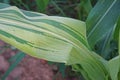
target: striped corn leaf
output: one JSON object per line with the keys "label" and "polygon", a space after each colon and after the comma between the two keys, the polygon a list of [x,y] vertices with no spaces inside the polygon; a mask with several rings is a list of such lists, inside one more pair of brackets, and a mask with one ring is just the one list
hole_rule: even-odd
{"label": "striped corn leaf", "polygon": [[98,55],[91,51],[91,50],[88,44],[86,36],[86,27],[85,22],[69,18],[64,17],[50,16],[45,15],[40,13],[33,12],[21,10],[14,6],[10,6],[0,3],[0,13],[0,39],[14,46],[20,50],[34,57],[39,58],[45,59],[50,61],[59,62],[65,63],[69,65],[74,65],[79,64],[80,70],[81,71],[83,71],[83,75],[87,76],[86,80],[107,80],[109,75],[107,71],[105,66],[107,63],[107,61],[106,61]]}
{"label": "striped corn leaf", "polygon": [[[8,43],[29,54],[35,57],[44,58],[53,61],[62,62],[66,62],[68,57],[69,57],[69,54],[74,47],[80,48],[81,52],[86,53],[87,50],[88,52],[88,46],[86,38],[86,30],[85,23],[80,21],[68,18],[58,17],[54,16],[40,15],[42,14],[37,15],[38,13],[28,12],[19,10],[19,9],[13,6],[11,7],[9,7],[0,9],[0,38]],[[33,16],[29,15],[31,13],[33,14]],[[48,55],[50,56],[45,56]],[[60,57],[57,57],[58,56]]]}

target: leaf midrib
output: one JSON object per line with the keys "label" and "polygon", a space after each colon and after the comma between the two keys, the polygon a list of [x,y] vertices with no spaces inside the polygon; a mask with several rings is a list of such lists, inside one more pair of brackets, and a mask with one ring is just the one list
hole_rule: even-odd
{"label": "leaf midrib", "polygon": [[117,0],[114,0],[110,7],[106,10],[105,14],[101,17],[97,23],[93,28],[91,31],[90,33],[89,31],[88,38],[89,38],[95,30],[97,28],[97,24],[98,26],[99,24],[107,14],[112,7],[113,7]]}

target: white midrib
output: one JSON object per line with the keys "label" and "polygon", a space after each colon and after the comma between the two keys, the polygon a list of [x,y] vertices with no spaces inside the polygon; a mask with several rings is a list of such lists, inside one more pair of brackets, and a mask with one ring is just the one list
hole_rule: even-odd
{"label": "white midrib", "polygon": [[106,15],[116,2],[118,0],[114,0],[110,7],[106,10],[105,14],[103,15],[97,23],[92,30],[88,35],[88,39],[90,37],[97,27],[97,26],[103,19]]}

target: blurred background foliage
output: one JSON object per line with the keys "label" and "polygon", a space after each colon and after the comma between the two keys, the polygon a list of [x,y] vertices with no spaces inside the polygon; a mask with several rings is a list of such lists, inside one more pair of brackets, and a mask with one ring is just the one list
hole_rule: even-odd
{"label": "blurred background foliage", "polygon": [[52,15],[56,16],[54,15],[61,16],[70,17],[82,20],[86,20],[86,18],[88,14],[97,1],[98,0],[0,0],[0,2],[6,3],[12,5],[16,6],[22,9],[33,11],[44,13],[49,14],[47,15]]}

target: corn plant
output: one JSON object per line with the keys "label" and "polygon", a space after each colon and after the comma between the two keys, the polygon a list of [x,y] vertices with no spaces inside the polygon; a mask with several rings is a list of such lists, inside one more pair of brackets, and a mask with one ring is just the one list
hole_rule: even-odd
{"label": "corn plant", "polygon": [[[71,65],[73,69],[77,72],[79,72],[84,76],[85,80],[120,80],[120,56],[118,55],[115,57],[109,60],[104,59],[104,58],[97,54],[94,49],[97,42],[98,42],[103,39],[103,44],[101,43],[103,46],[101,53],[102,51],[103,53],[110,41],[114,39],[118,42],[120,41],[120,33],[119,29],[120,25],[120,18],[119,20],[120,12],[120,0],[99,0],[95,7],[94,7],[90,13],[86,22],[70,18],[54,16],[50,16],[40,13],[32,12],[19,9],[18,8],[14,6],[10,6],[6,4],[0,3],[0,39],[8,43],[29,55],[33,56],[33,57],[45,59],[49,61],[64,63],[67,65]],[[120,47],[116,47],[119,49],[119,55],[120,53]],[[120,43],[117,44],[120,46]],[[105,37],[107,36],[108,38]]]}

